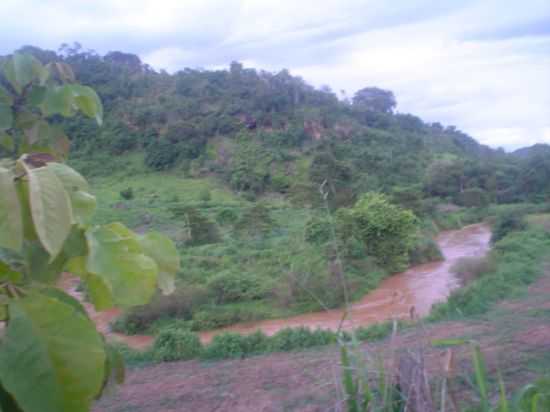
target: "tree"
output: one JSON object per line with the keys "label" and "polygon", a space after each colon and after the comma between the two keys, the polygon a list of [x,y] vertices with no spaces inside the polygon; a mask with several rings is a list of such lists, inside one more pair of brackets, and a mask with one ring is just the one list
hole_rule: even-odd
{"label": "tree", "polygon": [[346,209],[339,209],[336,214],[338,234],[345,241],[352,237],[354,237],[362,242],[368,255],[374,257],[380,265],[392,272],[403,270],[408,264],[408,252],[412,245],[417,220],[413,213],[391,203],[385,195],[377,193],[369,192],[362,196],[352,208]]}
{"label": "tree", "polygon": [[394,95],[392,91],[382,89],[375,87],[367,87],[357,91],[353,97],[353,105],[356,107],[361,109],[385,113],[392,113],[397,103]]}
{"label": "tree", "polygon": [[108,347],[81,304],[56,286],[63,271],[68,271],[79,277],[85,286],[90,300],[98,311],[115,306],[128,307],[147,303],[158,285],[166,294],[173,290],[175,272],[179,270],[179,257],[171,241],[163,235],[153,232],[140,237],[118,222],[96,227],[90,224],[97,203],[85,179],[77,172],[63,163],[68,153],[68,140],[62,130],[50,122],[51,118],[68,117],[80,112],[101,124],[103,116],[101,101],[93,89],[76,83],[74,74],[68,64],[51,62],[44,67],[33,55],[16,53],[4,62],[0,79],[0,139],[11,156],[0,161],[0,318],[5,327],[0,344],[0,410],[5,411],[43,412],[66,411],[87,411],[109,382],[123,380],[122,360],[117,353]]}

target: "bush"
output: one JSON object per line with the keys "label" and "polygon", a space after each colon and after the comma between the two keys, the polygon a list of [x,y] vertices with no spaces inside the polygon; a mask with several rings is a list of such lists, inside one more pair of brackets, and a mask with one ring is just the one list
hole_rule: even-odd
{"label": "bush", "polygon": [[416,265],[436,261],[443,259],[443,255],[436,242],[432,239],[428,237],[420,237],[415,243],[413,247],[409,252],[409,260],[411,265]]}
{"label": "bush", "polygon": [[496,268],[494,261],[491,256],[487,256],[483,257],[474,257],[462,258],[451,267],[451,272],[454,273],[457,278],[461,280],[462,284],[466,284],[481,277],[482,275],[494,272]]}
{"label": "bush", "polygon": [[245,354],[245,341],[244,337],[237,333],[226,332],[215,336],[212,341],[208,344],[202,353],[202,358],[211,360],[229,358],[242,358]]}
{"label": "bush", "polygon": [[238,214],[234,209],[228,208],[224,208],[219,211],[216,215],[216,222],[221,225],[232,224],[238,220]]}
{"label": "bush", "polygon": [[328,330],[317,329],[313,331],[305,327],[301,327],[297,328],[286,328],[279,331],[270,338],[269,347],[271,351],[290,351],[335,343],[337,339],[335,333]]}
{"label": "bush", "polygon": [[149,304],[133,308],[117,319],[112,325],[114,331],[131,335],[146,332],[151,325],[161,319],[175,318],[178,319],[191,319],[192,313],[207,302],[208,296],[205,288],[197,285],[188,285],[184,288],[176,290],[173,294],[168,296],[160,295],[155,296]]}
{"label": "bush", "polygon": [[221,239],[217,226],[193,207],[181,206],[175,206],[168,208],[174,216],[174,218],[181,219],[186,226],[186,231],[188,234],[188,240],[185,242],[189,245],[196,246],[213,243],[218,243]]}
{"label": "bush", "polygon": [[205,188],[201,190],[199,194],[199,200],[204,203],[206,203],[210,202],[212,198],[210,190],[207,188]]}
{"label": "bush", "polygon": [[216,303],[220,304],[257,299],[264,297],[269,289],[269,280],[258,277],[245,272],[237,272],[223,271],[210,278],[207,283],[207,288],[213,296]]}
{"label": "bush", "polygon": [[515,231],[519,231],[527,229],[527,224],[522,214],[512,212],[512,213],[505,214],[497,217],[493,225],[493,229],[492,233],[491,242],[495,243],[502,239],[509,233]]}
{"label": "bush", "polygon": [[[361,327],[357,328],[355,332],[358,340],[363,341],[371,341],[380,340],[385,338],[391,334],[393,329],[393,322],[389,321],[389,322],[380,323],[376,324],[366,327]],[[401,321],[398,323],[403,324]]]}
{"label": "bush", "polygon": [[486,191],[479,188],[469,188],[471,189],[466,189],[457,195],[457,203],[462,206],[467,207],[483,207],[487,206],[490,202],[490,198]]}
{"label": "bush", "polygon": [[269,346],[270,338],[261,331],[259,330],[251,334],[243,336],[243,340],[242,343],[244,352],[247,356],[252,355],[265,353],[269,352],[270,348]]}
{"label": "bush", "polygon": [[128,188],[120,191],[120,195],[122,199],[129,200],[133,199],[134,195],[133,189],[130,187]]}
{"label": "bush", "polygon": [[327,217],[323,218],[314,216],[306,223],[304,236],[306,241],[311,244],[320,245],[327,243],[331,238],[331,222]]}
{"label": "bush", "polygon": [[336,213],[337,231],[340,238],[344,240],[353,236],[363,242],[367,255],[374,257],[379,265],[392,272],[397,272],[404,269],[408,266],[408,252],[413,244],[418,220],[413,213],[391,203],[385,195],[367,191],[352,208],[347,209],[341,208]]}
{"label": "bush", "polygon": [[202,345],[199,338],[195,333],[185,330],[174,328],[165,328],[158,334],[154,342],[152,351],[154,359],[161,361],[171,361],[192,359],[198,357],[202,351]]}

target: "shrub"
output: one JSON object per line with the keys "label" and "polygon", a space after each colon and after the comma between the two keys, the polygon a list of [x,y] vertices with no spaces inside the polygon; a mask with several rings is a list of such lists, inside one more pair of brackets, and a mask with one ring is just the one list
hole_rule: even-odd
{"label": "shrub", "polygon": [[413,247],[409,252],[409,260],[410,264],[414,265],[421,264],[434,261],[442,260],[443,258],[442,252],[436,242],[432,239],[428,237],[420,237],[415,243]]}
{"label": "shrub", "polygon": [[229,358],[242,358],[245,354],[245,341],[244,337],[237,333],[226,332],[215,336],[212,341],[208,344],[202,353],[202,358],[211,360]]}
{"label": "shrub", "polygon": [[393,323],[390,321],[376,324],[366,327],[361,327],[357,328],[355,332],[358,340],[363,341],[371,341],[380,340],[385,338],[390,335],[393,329]]}
{"label": "shrub", "polygon": [[261,298],[265,296],[269,287],[264,285],[269,282],[258,277],[245,272],[238,272],[223,271],[210,278],[207,283],[207,287],[217,303],[220,304]]}
{"label": "shrub", "polygon": [[236,233],[240,236],[255,238],[267,236],[275,226],[275,221],[270,217],[269,209],[262,204],[259,203],[245,211],[235,226]]}
{"label": "shrub", "polygon": [[270,338],[261,331],[259,330],[251,334],[243,336],[242,344],[244,352],[247,356],[257,354],[265,353],[269,352],[270,348],[269,346]]}
{"label": "shrub", "polygon": [[462,258],[451,267],[451,270],[464,285],[480,277],[485,274],[492,273],[496,268],[494,261],[491,256],[486,256],[484,257],[472,257]]}
{"label": "shrub", "polygon": [[212,198],[210,190],[207,188],[205,188],[201,190],[199,194],[199,200],[204,203],[206,203],[210,202]]}
{"label": "shrub", "polygon": [[327,218],[323,218],[315,216],[310,218],[305,227],[305,240],[310,243],[318,245],[325,244],[330,240],[331,236],[330,220]]}
{"label": "shrub", "polygon": [[149,304],[133,308],[117,319],[112,325],[114,331],[131,335],[146,332],[151,325],[160,319],[167,318],[171,318],[190,319],[193,312],[206,303],[208,298],[207,291],[204,287],[196,285],[188,285],[184,288],[178,289],[170,296],[160,295],[155,296]]}
{"label": "shrub", "polygon": [[527,229],[527,224],[522,214],[512,212],[512,213],[505,214],[497,217],[493,225],[493,230],[491,240],[492,243],[495,243],[502,239],[509,233],[515,231],[519,231]]}
{"label": "shrub", "polygon": [[134,198],[134,193],[132,188],[130,187],[128,188],[120,191],[120,197],[126,200],[130,200]]}
{"label": "shrub", "polygon": [[408,251],[413,244],[417,221],[413,213],[391,203],[385,195],[372,192],[368,192],[362,196],[353,208],[337,210],[336,217],[339,238],[345,239],[354,236],[362,242],[368,255],[374,257],[380,265],[392,272],[403,270],[408,265]]}
{"label": "shrub", "polygon": [[469,188],[471,189],[466,189],[457,195],[457,203],[462,206],[467,207],[483,207],[488,205],[490,201],[489,196],[486,191],[479,188]]}
{"label": "shrub", "polygon": [[169,209],[176,219],[181,219],[185,223],[188,236],[187,244],[195,246],[219,242],[221,240],[217,226],[206,217],[200,213],[197,209],[190,207],[172,206]]}
{"label": "shrub", "polygon": [[195,333],[185,330],[174,328],[165,328],[160,331],[154,342],[152,351],[154,359],[161,361],[171,361],[192,359],[198,357],[202,351],[202,345],[199,338]]}
{"label": "shrub", "polygon": [[216,215],[216,222],[221,225],[232,224],[238,220],[238,214],[234,209],[230,208],[222,208]]}
{"label": "shrub", "polygon": [[288,351],[325,345],[336,342],[336,336],[332,331],[317,329],[313,331],[305,327],[300,327],[298,328],[286,328],[279,331],[270,338],[269,346],[271,351]]}

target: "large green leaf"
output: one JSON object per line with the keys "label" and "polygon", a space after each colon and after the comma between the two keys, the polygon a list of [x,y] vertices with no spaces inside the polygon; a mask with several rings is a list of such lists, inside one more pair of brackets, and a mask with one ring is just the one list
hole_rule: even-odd
{"label": "large green leaf", "polygon": [[50,254],[52,260],[59,254],[70,231],[73,218],[72,213],[71,204],[68,195],[56,174],[46,167],[41,167],[34,169],[27,168],[27,174],[29,182],[29,192],[31,212],[34,225],[40,241],[44,247]]}
{"label": "large green leaf", "polygon": [[96,200],[94,196],[88,193],[89,189],[89,186],[86,180],[77,172],[75,170],[64,164],[51,162],[46,167],[55,173],[58,178],[62,182],[65,189],[69,195],[71,202],[74,222],[83,225],[89,223],[95,211],[96,205]]}
{"label": "large green leaf", "polygon": [[55,173],[58,178],[63,184],[66,190],[71,190],[76,191],[78,190],[89,191],[89,185],[83,176],[73,169],[65,164],[53,162],[50,162],[46,167],[50,170]]}
{"label": "large green leaf", "polygon": [[67,117],[72,116],[74,113],[75,100],[70,85],[63,85],[61,86],[50,86],[46,91],[41,105],[41,109],[44,116],[49,116],[57,114]]}
{"label": "large green leaf", "polygon": [[101,277],[94,274],[88,273],[86,266],[86,256],[78,256],[70,259],[65,266],[65,270],[82,279],[86,285],[87,295],[90,301],[98,311],[105,310],[113,307],[114,305],[112,294],[109,287]]}
{"label": "large green leaf", "polygon": [[76,84],[68,86],[73,93],[75,103],[79,110],[83,112],[87,116],[95,119],[98,124],[101,125],[103,120],[103,109],[101,101],[99,97],[93,89],[89,87]]}
{"label": "large green leaf", "polygon": [[93,323],[72,305],[68,305],[58,299],[35,292],[31,292],[24,298],[12,301],[9,306],[10,319],[0,349],[0,380],[6,391],[10,393],[25,412],[88,412],[94,397],[100,392],[103,380],[106,357],[101,336],[97,332]]}
{"label": "large green leaf", "polygon": [[159,269],[158,280],[158,285],[164,294],[171,294],[174,290],[174,282],[175,276],[180,268],[180,258],[176,248],[172,241],[167,237],[157,232],[150,232],[139,238],[142,247],[145,254],[154,259]]}
{"label": "large green leaf", "polygon": [[16,188],[20,206],[21,206],[21,215],[23,224],[23,228],[24,238],[28,240],[37,240],[38,238],[32,219],[30,207],[29,182],[22,179],[17,182]]}
{"label": "large green leaf", "polygon": [[33,281],[44,283],[54,284],[59,278],[64,266],[65,258],[63,254],[59,254],[52,262],[49,254],[38,241],[29,241],[31,242],[26,242],[24,250],[27,264],[28,274]]}
{"label": "large green leaf", "polygon": [[27,54],[16,53],[4,64],[4,74],[7,80],[18,93],[21,93],[22,89],[36,79],[40,78],[43,72],[43,66],[34,56]]}
{"label": "large green leaf", "polygon": [[23,226],[20,205],[14,182],[14,175],[8,170],[0,167],[0,247],[8,248],[17,251],[21,250],[23,238]]}
{"label": "large green leaf", "polygon": [[119,306],[130,306],[146,304],[150,299],[156,288],[158,268],[154,260],[142,253],[140,244],[135,234],[118,222],[112,224],[94,228],[86,232],[89,251],[86,267],[87,272],[99,276],[112,292],[114,303]]}

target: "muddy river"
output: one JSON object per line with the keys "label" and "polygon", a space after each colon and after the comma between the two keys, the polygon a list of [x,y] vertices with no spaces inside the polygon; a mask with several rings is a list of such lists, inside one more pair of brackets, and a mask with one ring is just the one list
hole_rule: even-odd
{"label": "muddy river", "polygon": [[[466,257],[481,257],[489,251],[491,234],[489,227],[483,224],[474,224],[461,229],[441,232],[436,239],[445,259],[441,261],[415,266],[404,272],[392,276],[384,280],[379,287],[351,305],[350,310],[342,325],[346,329],[357,326],[366,326],[389,319],[419,317],[426,315],[434,303],[444,301],[459,283],[450,269],[460,259]],[[214,335],[223,331],[228,331],[246,334],[261,330],[269,336],[284,328],[304,326],[314,328],[337,330],[344,316],[344,309],[325,311],[305,314],[287,318],[241,323],[224,328],[200,333],[202,342],[208,342]],[[108,324],[121,313],[117,309],[96,313],[90,305],[86,303],[86,307],[99,330],[115,340],[122,341],[135,348],[144,348],[151,344],[152,336],[126,336],[110,332]],[[79,299],[79,294],[74,290],[78,280],[66,278],[64,287]]]}

